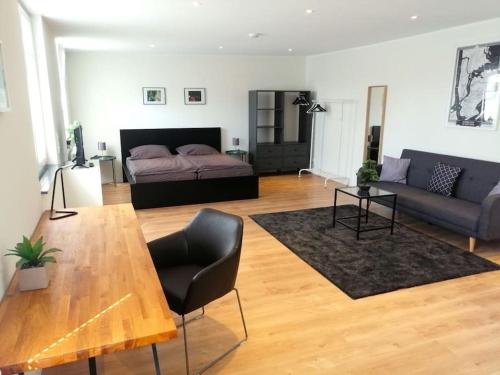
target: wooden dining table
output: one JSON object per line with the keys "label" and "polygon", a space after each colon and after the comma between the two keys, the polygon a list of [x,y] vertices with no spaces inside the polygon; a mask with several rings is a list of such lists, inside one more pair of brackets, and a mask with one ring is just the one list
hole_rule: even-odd
{"label": "wooden dining table", "polygon": [[0,370],[6,375],[56,366],[74,361],[88,360],[90,374],[97,374],[96,357],[115,352],[151,345],[156,374],[161,373],[155,343],[174,339],[177,335],[176,326],[161,286],[135,213],[131,203],[99,207],[77,208],[78,215],[55,221],[49,220],[49,212],[43,214],[32,236],[33,241],[43,236],[46,246],[60,248],[62,252],[54,253],[57,263],[48,265],[50,283],[47,289],[19,292],[19,271],[16,272],[0,304]]}

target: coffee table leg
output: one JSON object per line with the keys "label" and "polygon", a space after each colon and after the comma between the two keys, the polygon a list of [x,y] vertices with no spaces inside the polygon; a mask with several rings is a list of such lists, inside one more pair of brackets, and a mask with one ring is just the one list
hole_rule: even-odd
{"label": "coffee table leg", "polygon": [[391,223],[391,236],[394,232],[395,214],[396,210],[397,202],[397,195],[394,195],[393,202],[393,207]]}
{"label": "coffee table leg", "polygon": [[335,228],[336,222],[336,216],[337,200],[337,189],[335,189],[334,198],[333,216],[333,228]]}
{"label": "coffee table leg", "polygon": [[362,209],[362,199],[359,199],[358,211],[357,224],[357,230],[356,237],[358,241],[360,238],[361,221]]}
{"label": "coffee table leg", "polygon": [[114,185],[116,186],[116,180],[115,169],[115,165],[114,160],[110,161],[112,162],[112,166],[113,178]]}
{"label": "coffee table leg", "polygon": [[370,204],[370,200],[368,197],[366,205],[366,216],[365,223],[368,223],[368,219]]}

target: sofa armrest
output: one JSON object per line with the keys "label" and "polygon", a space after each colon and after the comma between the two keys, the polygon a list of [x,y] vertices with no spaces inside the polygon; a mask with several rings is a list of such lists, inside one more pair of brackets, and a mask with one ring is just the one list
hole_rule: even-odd
{"label": "sofa armrest", "polygon": [[483,200],[481,210],[478,227],[478,236],[480,239],[489,240],[500,239],[500,194],[488,196]]}

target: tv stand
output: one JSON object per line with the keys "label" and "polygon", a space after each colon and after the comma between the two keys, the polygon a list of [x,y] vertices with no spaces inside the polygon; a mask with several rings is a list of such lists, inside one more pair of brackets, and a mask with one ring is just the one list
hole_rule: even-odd
{"label": "tv stand", "polygon": [[70,168],[73,169],[74,169],[78,167],[79,168],[89,168],[89,166],[82,164],[75,164]]}

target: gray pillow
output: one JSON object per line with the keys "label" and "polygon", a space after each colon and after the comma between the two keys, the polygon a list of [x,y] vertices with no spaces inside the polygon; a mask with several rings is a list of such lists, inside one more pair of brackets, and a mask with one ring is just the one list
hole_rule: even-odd
{"label": "gray pillow", "polygon": [[134,160],[141,159],[150,159],[167,157],[172,156],[167,147],[163,145],[142,145],[131,149],[130,152],[131,155],[130,159]]}
{"label": "gray pillow", "polygon": [[177,151],[179,155],[208,155],[219,154],[219,152],[214,148],[210,146],[203,144],[187,144],[189,145],[184,145],[176,148],[176,152]]}
{"label": "gray pillow", "polygon": [[495,195],[500,195],[500,180],[497,185],[492,189],[488,195],[488,196]]}
{"label": "gray pillow", "polygon": [[384,156],[383,160],[384,159],[381,173],[379,181],[394,182],[406,184],[407,175],[408,169],[410,165],[411,159],[402,159]]}

